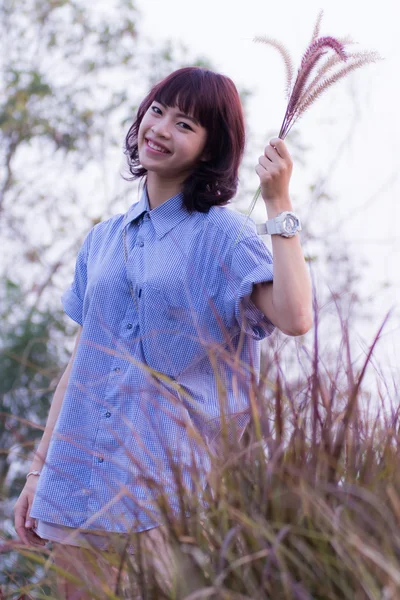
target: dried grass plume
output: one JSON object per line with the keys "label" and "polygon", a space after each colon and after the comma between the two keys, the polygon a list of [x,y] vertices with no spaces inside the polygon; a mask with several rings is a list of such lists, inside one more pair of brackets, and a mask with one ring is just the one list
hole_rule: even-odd
{"label": "dried grass plume", "polygon": [[[287,107],[278,137],[284,139],[294,124],[305,112],[327,89],[340,80],[346,75],[367,64],[383,60],[376,51],[348,52],[347,46],[356,43],[350,37],[338,38],[330,36],[318,37],[323,14],[322,9],[318,15],[311,40],[303,55],[296,79],[293,84],[293,64],[290,54],[282,42],[273,38],[260,36],[255,37],[254,41],[272,46],[279,52],[284,62],[286,73],[286,89]],[[241,232],[245,226],[253,210],[261,191],[260,185],[253,199]],[[331,49],[334,53],[326,57]],[[239,240],[240,232],[236,242]]]}

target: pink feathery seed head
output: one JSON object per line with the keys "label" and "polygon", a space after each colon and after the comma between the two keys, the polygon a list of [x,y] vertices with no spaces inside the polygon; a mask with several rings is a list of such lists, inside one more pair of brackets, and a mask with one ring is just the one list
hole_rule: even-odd
{"label": "pink feathery seed head", "polygon": [[295,83],[289,101],[288,105],[287,116],[291,115],[296,107],[298,101],[302,94],[306,83],[312,70],[316,64],[320,59],[328,51],[318,48],[313,54],[307,62],[305,67],[299,69]]}
{"label": "pink feathery seed head", "polygon": [[331,36],[326,36],[317,39],[308,47],[304,55],[301,63],[300,70],[305,67],[305,66],[315,53],[323,47],[331,47],[345,62],[347,59],[347,55],[344,46],[335,38]]}
{"label": "pink feathery seed head", "polygon": [[303,57],[289,100],[283,123],[283,131],[288,126],[296,110],[299,101],[302,96],[311,72],[322,56],[327,53],[327,49],[332,48],[341,59],[346,60],[347,56],[345,52],[343,44],[333,37],[328,36],[316,39],[307,49]]}
{"label": "pink feathery seed head", "polygon": [[350,54],[349,57],[353,57],[357,59],[352,63],[349,63],[331,76],[323,80],[311,90],[309,94],[304,96],[299,102],[294,116],[294,121],[329,87],[341,79],[347,74],[355,69],[360,67],[366,64],[380,59],[379,55],[374,52],[362,52],[360,53]]}

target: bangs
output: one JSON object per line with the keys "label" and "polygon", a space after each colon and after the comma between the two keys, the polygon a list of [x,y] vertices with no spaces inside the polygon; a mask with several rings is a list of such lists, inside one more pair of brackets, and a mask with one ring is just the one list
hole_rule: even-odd
{"label": "bangs", "polygon": [[163,104],[169,107],[177,106],[181,112],[193,117],[205,128],[210,128],[217,115],[218,100],[215,87],[215,83],[211,77],[207,77],[207,73],[199,69],[191,72],[189,76],[187,72],[177,72],[171,77],[166,80],[155,91],[154,100]]}

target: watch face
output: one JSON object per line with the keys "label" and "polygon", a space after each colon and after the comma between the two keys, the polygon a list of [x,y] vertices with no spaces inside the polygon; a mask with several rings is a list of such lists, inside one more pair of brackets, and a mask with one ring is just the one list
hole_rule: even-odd
{"label": "watch face", "polygon": [[297,219],[296,219],[291,215],[287,215],[283,221],[282,226],[283,224],[283,228],[286,233],[291,233],[295,231],[297,227]]}

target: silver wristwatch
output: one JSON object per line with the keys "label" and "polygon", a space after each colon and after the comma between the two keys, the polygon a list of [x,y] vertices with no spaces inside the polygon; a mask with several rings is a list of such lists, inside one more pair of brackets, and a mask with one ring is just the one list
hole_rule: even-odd
{"label": "silver wristwatch", "polygon": [[268,234],[269,235],[280,235],[284,237],[293,237],[297,232],[302,230],[300,218],[296,214],[290,211],[285,211],[280,213],[274,218],[269,220],[264,223],[256,225],[258,235]]}

